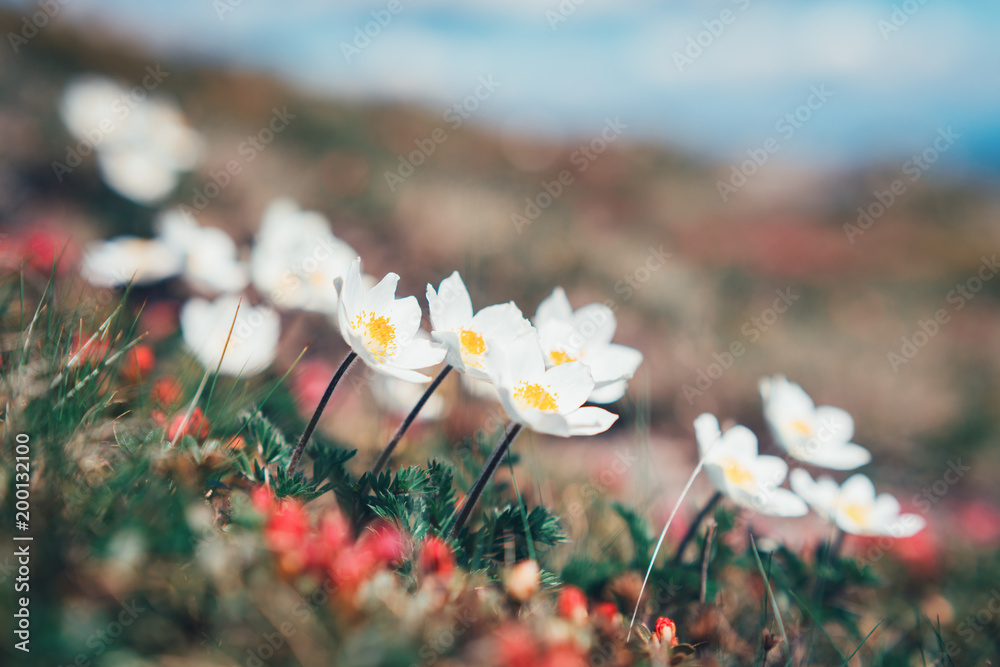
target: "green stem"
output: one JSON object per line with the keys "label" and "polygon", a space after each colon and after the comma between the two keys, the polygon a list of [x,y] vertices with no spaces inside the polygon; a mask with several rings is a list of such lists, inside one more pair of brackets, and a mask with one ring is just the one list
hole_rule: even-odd
{"label": "green stem", "polygon": [[449,539],[455,539],[469,518],[475,506],[510,446],[522,428],[522,424],[511,423],[508,428],[503,438],[491,455],[479,477],[474,484],[467,497],[458,516],[449,533]]}
{"label": "green stem", "polygon": [[294,451],[287,470],[287,475],[291,476],[294,472],[305,448],[323,413],[337,385],[358,355],[352,350],[345,358],[333,376],[306,428],[302,434]]}
{"label": "green stem", "polygon": [[391,440],[386,446],[372,469],[371,477],[375,477],[388,461],[400,441],[430,397],[452,369],[451,365],[446,365],[429,385],[419,400],[401,424]]}
{"label": "green stem", "polygon": [[700,525],[705,518],[712,510],[722,497],[722,493],[717,491],[709,500],[692,522],[680,543],[675,554],[673,561],[674,566],[680,564],[685,549],[688,544],[695,535]]}

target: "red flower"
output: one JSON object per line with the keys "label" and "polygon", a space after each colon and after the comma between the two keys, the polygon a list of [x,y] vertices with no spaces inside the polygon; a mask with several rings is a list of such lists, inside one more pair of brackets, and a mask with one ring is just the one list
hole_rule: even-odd
{"label": "red flower", "polygon": [[291,574],[300,572],[306,566],[308,555],[309,519],[302,505],[297,501],[285,499],[279,503],[278,507],[269,518],[264,529],[264,539],[267,546],[279,556],[279,563],[284,571]]}
{"label": "red flower", "polygon": [[425,540],[419,557],[419,569],[422,573],[440,576],[444,578],[449,576],[454,569],[455,563],[451,548],[445,540],[435,536],[431,536]]}
{"label": "red flower", "polygon": [[162,340],[173,334],[178,329],[178,305],[172,301],[157,301],[145,305],[140,315],[139,327],[147,336],[147,340],[154,341]]}
{"label": "red flower", "polygon": [[676,625],[672,620],[666,617],[659,617],[656,622],[653,636],[658,640],[661,645],[667,645],[671,647],[677,646],[678,642],[676,635]]}
{"label": "red flower", "polygon": [[262,485],[257,485],[251,490],[250,497],[251,503],[255,510],[263,514],[268,514],[276,507],[276,500],[272,491],[268,486]]}
{"label": "red flower", "polygon": [[76,249],[68,235],[55,233],[47,230],[36,230],[25,236],[22,245],[22,256],[27,264],[36,271],[47,275],[52,272],[53,264],[58,260],[70,260],[61,262],[56,268],[57,275],[61,275],[66,272],[67,265],[73,262],[77,254]]}
{"label": "red flower", "polygon": [[122,375],[130,382],[136,382],[149,376],[155,364],[155,357],[153,351],[149,346],[140,344],[135,346],[126,353],[126,357],[122,369]]}
{"label": "red flower", "polygon": [[186,413],[180,413],[174,416],[168,429],[168,440],[173,441],[189,434],[197,440],[202,440],[207,437],[210,427],[208,420],[205,418],[201,408],[195,408],[190,417],[185,421]]}
{"label": "red flower", "polygon": [[1000,543],[1000,510],[986,502],[978,501],[973,501],[963,505],[958,511],[958,525],[961,536],[978,546],[985,547],[995,546]]}
{"label": "red flower", "polygon": [[403,536],[393,525],[384,525],[373,529],[358,541],[358,548],[368,552],[376,562],[383,563],[399,562],[402,558],[404,551]]}
{"label": "red flower", "polygon": [[155,380],[151,392],[151,397],[154,404],[161,409],[169,409],[175,406],[181,398],[183,393],[183,389],[179,382],[170,377],[166,377]]}
{"label": "red flower", "polygon": [[328,568],[342,549],[349,544],[351,530],[348,522],[338,510],[331,510],[324,515],[320,522],[318,530],[311,542],[309,559],[310,565],[321,569]]}
{"label": "red flower", "polygon": [[570,585],[563,587],[560,593],[557,606],[559,615],[576,623],[584,623],[588,616],[587,605],[587,600],[583,591],[577,587]]}
{"label": "red flower", "polygon": [[594,610],[595,616],[607,625],[617,625],[621,623],[622,617],[616,605],[612,602],[602,602],[597,605]]}
{"label": "red flower", "polygon": [[520,625],[509,623],[497,630],[495,635],[497,643],[496,652],[498,664],[504,667],[535,667],[538,663],[538,648],[534,639],[526,628]]}

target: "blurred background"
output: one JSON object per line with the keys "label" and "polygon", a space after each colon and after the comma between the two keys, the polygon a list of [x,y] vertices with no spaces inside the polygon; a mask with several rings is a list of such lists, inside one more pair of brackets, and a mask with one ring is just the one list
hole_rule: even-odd
{"label": "blurred background", "polygon": [[[996,39],[1000,6],[970,2],[716,2],[687,5],[596,0],[529,2],[287,2],[268,6],[236,0],[179,0],[171,3],[4,1],[0,1],[0,248],[8,268],[26,261],[44,277],[57,249],[66,248],[60,270],[72,272],[86,242],[122,234],[150,237],[159,211],[182,205],[203,225],[224,228],[246,252],[269,201],[285,195],[329,218],[333,232],[359,250],[369,274],[401,273],[401,294],[418,294],[460,269],[478,307],[513,298],[528,315],[556,284],[565,286],[575,307],[601,300],[616,308],[619,342],[639,348],[647,358],[618,411],[621,423],[605,439],[530,447],[532,466],[560,456],[559,477],[606,468],[610,441],[648,440],[653,464],[639,466],[621,493],[644,497],[660,488],[667,508],[695,457],[690,421],[705,410],[753,427],[768,450],[756,380],[763,374],[783,372],[823,403],[846,408],[857,420],[856,439],[875,453],[867,472],[911,508],[921,487],[938,480],[957,459],[972,470],[932,504],[948,535],[1000,537],[997,503],[1000,330],[995,254],[1000,243],[1000,51]],[[91,154],[73,157],[81,142],[66,125],[66,84],[87,73],[108,76],[130,91],[137,106],[148,96],[171,100],[201,140],[198,160],[165,193],[147,197],[145,175],[124,165],[116,188]],[[317,315],[284,323],[277,369],[286,368],[306,343],[313,343],[303,369],[336,365],[344,349],[334,328]],[[392,427],[379,420],[365,433],[338,433],[373,448]],[[312,398],[323,384],[298,369],[292,382]],[[478,426],[470,416],[456,430]]]}

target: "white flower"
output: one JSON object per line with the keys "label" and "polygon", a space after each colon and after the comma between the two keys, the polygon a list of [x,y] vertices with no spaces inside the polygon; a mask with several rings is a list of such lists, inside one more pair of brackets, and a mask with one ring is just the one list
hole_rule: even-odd
{"label": "white flower", "polygon": [[80,142],[93,147],[105,182],[120,194],[142,204],[154,204],[164,199],[177,184],[180,172],[189,171],[197,164],[202,148],[200,136],[186,124],[182,114],[173,104],[158,98],[140,99],[111,79],[97,76],[86,76],[69,83],[64,92],[60,108],[62,118],[68,129]]}
{"label": "white flower", "polygon": [[776,443],[796,459],[818,466],[838,470],[852,470],[871,461],[871,454],[867,449],[850,441],[854,433],[854,423],[850,415],[844,410],[829,406],[816,407],[813,401],[800,385],[790,382],[782,375],[761,378],[759,386],[764,406],[764,414]]}
{"label": "white flower", "polygon": [[619,417],[603,409],[595,407],[582,407],[595,385],[588,368],[580,362],[569,362],[546,370],[542,351],[536,331],[532,330],[501,346],[494,346],[487,351],[487,368],[504,407],[511,419],[537,432],[563,437],[578,435],[592,435],[606,431]]}
{"label": "white flower", "polygon": [[132,236],[120,236],[109,240],[93,242],[86,247],[81,268],[82,275],[89,283],[102,287],[112,288],[122,286],[131,282],[138,285],[149,284],[175,276],[181,271],[183,264],[183,257],[170,246],[157,239],[144,239]]}
{"label": "white flower", "polygon": [[427,284],[427,297],[434,340],[446,347],[446,362],[460,372],[480,380],[488,380],[489,376],[486,370],[486,352],[493,346],[503,346],[518,336],[531,331],[532,327],[513,302],[486,307],[474,315],[470,296],[459,274],[457,270],[441,282],[437,292],[432,285]]}
{"label": "white flower", "polygon": [[274,310],[266,306],[253,306],[232,295],[225,295],[211,302],[200,298],[189,299],[182,308],[180,315],[180,326],[184,341],[205,368],[214,372],[221,359],[220,374],[245,377],[255,375],[266,369],[274,360],[280,334],[280,318]]}
{"label": "white flower", "polygon": [[331,232],[328,220],[318,212],[301,210],[292,199],[280,198],[272,201],[264,213],[250,260],[251,273],[254,285],[280,307],[308,310],[334,316],[337,312],[337,292],[332,287],[335,280],[344,277],[358,253]]}
{"label": "white flower", "polygon": [[792,492],[780,487],[788,474],[788,467],[784,460],[775,456],[759,455],[757,438],[747,427],[737,425],[722,433],[717,418],[705,412],[694,421],[696,436],[706,472],[716,489],[738,505],[762,514],[786,517],[802,516],[809,512],[806,504]]}
{"label": "white flower", "polygon": [[238,292],[248,284],[246,268],[238,257],[238,248],[229,234],[219,228],[200,226],[186,214],[178,209],[172,209],[162,214],[157,221],[157,228],[163,241],[184,255],[185,260],[184,277],[197,287],[212,292]]}
{"label": "white flower", "polygon": [[538,306],[534,320],[545,356],[546,366],[551,367],[574,361],[580,361],[590,369],[595,383],[595,391],[587,398],[593,403],[608,403],[616,401],[624,395],[628,380],[632,378],[642,361],[642,354],[635,349],[611,342],[616,329],[616,319],[612,310],[604,304],[594,303],[573,311],[565,292],[560,286]]}
{"label": "white flower", "polygon": [[417,337],[421,319],[421,310],[416,298],[411,296],[396,300],[395,291],[400,276],[389,272],[377,285],[366,292],[363,286],[359,259],[354,259],[340,289],[338,310],[339,326],[341,333],[354,352],[371,368],[410,382],[427,382],[429,377],[414,370],[433,366],[441,362],[445,355],[445,350],[435,346],[429,341]]}
{"label": "white flower", "polygon": [[814,480],[804,469],[795,469],[790,476],[791,488],[804,499],[823,519],[836,525],[846,533],[864,536],[888,536],[902,538],[914,535],[925,527],[926,520],[918,514],[901,514],[899,502],[889,493],[876,494],[875,486],[866,475],[858,473],[848,478],[841,487],[831,478],[827,476]]}

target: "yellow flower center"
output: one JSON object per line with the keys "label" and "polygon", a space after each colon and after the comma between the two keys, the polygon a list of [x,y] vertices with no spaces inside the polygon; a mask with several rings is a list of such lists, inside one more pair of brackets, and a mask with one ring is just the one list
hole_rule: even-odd
{"label": "yellow flower center", "polygon": [[867,505],[853,504],[845,504],[841,506],[842,511],[853,521],[860,526],[865,526],[868,522],[870,509]]}
{"label": "yellow flower center", "polygon": [[809,423],[802,420],[795,420],[790,423],[790,427],[794,432],[807,437],[812,435],[813,431],[812,427]]}
{"label": "yellow flower center", "polygon": [[521,407],[528,408],[532,408],[546,412],[556,412],[558,408],[556,400],[556,396],[550,393],[539,384],[522,382],[514,392],[514,399]]}
{"label": "yellow flower center", "polygon": [[575,357],[565,351],[559,350],[554,350],[549,353],[549,357],[553,364],[558,366],[567,363],[577,361],[579,357]]}
{"label": "yellow flower center", "polygon": [[731,484],[740,488],[746,488],[752,486],[754,479],[753,475],[748,469],[733,458],[727,458],[721,462],[725,478]]}
{"label": "yellow flower center", "polygon": [[481,334],[472,330],[465,329],[460,331],[459,337],[460,343],[460,349],[462,360],[468,365],[479,369],[483,364],[482,355],[486,352],[487,346]]}
{"label": "yellow flower center", "polygon": [[396,332],[395,327],[386,316],[377,316],[372,313],[363,312],[355,318],[353,326],[355,330],[360,332],[366,349],[377,361],[384,362],[387,357],[395,353],[396,349]]}

